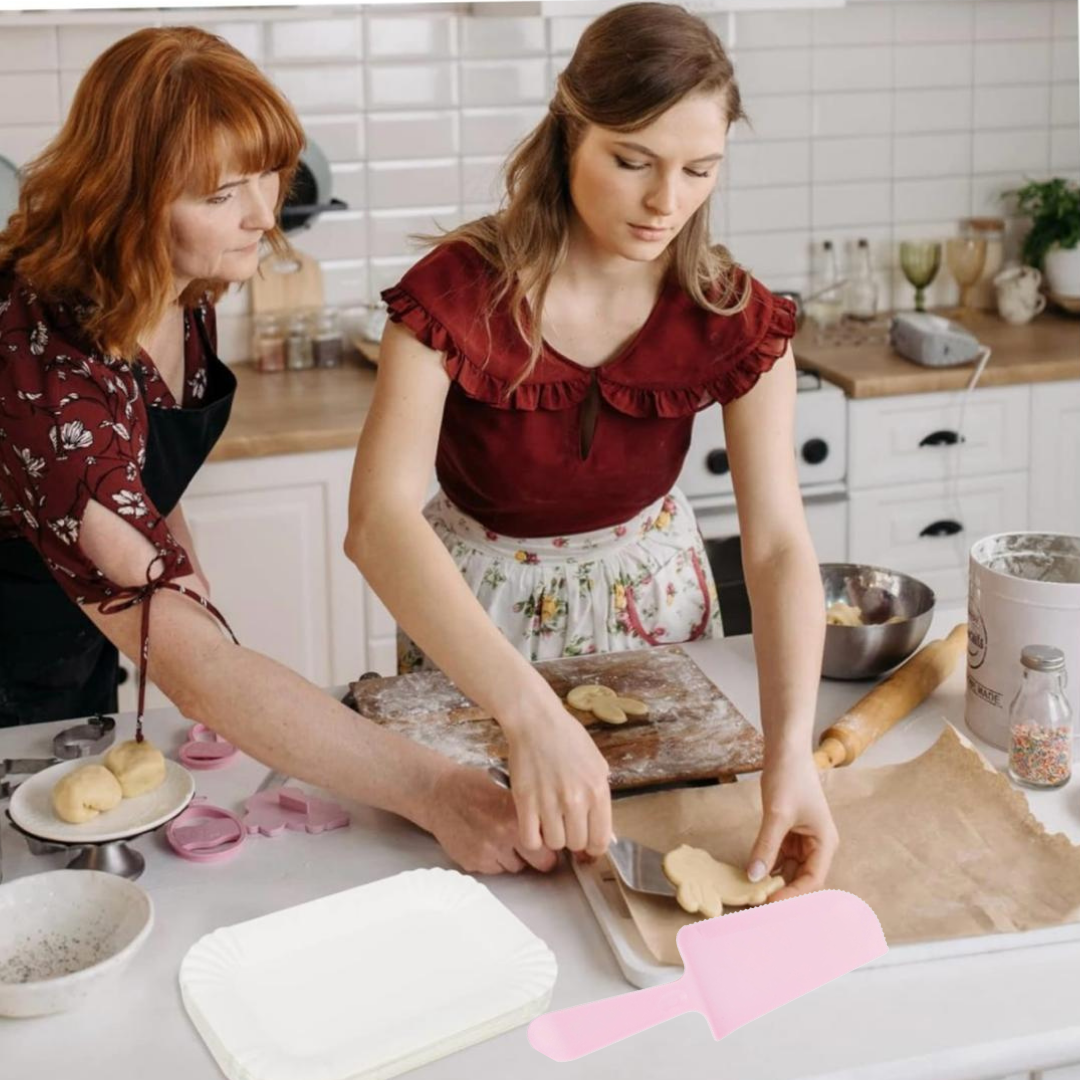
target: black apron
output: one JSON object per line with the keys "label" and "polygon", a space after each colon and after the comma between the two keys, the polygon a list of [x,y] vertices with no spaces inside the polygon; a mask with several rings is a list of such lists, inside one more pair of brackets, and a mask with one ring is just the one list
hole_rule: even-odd
{"label": "black apron", "polygon": [[[0,728],[117,711],[118,651],[57,584],[37,549],[27,539],[0,540]],[[162,518],[170,514],[226,427],[236,386],[236,376],[215,354],[199,308],[192,314],[207,358],[207,388],[203,401],[195,407],[174,409],[147,407],[148,431],[145,462],[140,477],[150,500]],[[137,363],[132,367],[145,401],[144,367]]]}

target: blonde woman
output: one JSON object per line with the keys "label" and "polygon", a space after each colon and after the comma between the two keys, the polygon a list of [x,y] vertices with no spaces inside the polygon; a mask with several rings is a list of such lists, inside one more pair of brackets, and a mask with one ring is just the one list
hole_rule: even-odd
{"label": "blonde woman", "polygon": [[[354,799],[397,812],[430,831],[465,869],[494,872],[522,866],[513,801],[483,776],[365,721],[288,669],[224,638],[179,500],[227,423],[237,380],[216,355],[213,300],[256,272],[260,241],[283,246],[276,220],[304,141],[294,110],[251,62],[222,40],[195,27],[141,30],[110,47],[86,72],[59,136],[27,170],[17,210],[0,236],[0,726],[48,721],[116,708],[117,649],[127,654],[183,710],[266,764]],[[543,870],[555,856],[542,850],[525,856]]]}
{"label": "blonde woman", "polygon": [[[794,365],[788,341],[794,332],[793,310],[709,242],[708,208],[731,124],[744,117],[732,66],[708,24],[673,4],[643,3],[616,8],[588,26],[559,82],[546,116],[506,163],[506,197],[499,212],[452,230],[384,296],[392,320],[383,338],[377,389],[355,459],[347,551],[403,627],[402,670],[434,663],[497,718],[507,736],[522,848],[602,853],[612,833],[606,762],[529,661],[705,638],[716,631],[716,592],[691,509],[675,485],[697,412],[721,403],[742,532],[744,565],[752,604],[766,746],[763,822],[746,864],[754,880],[780,864],[791,881],[780,898],[821,886],[838,840],[809,751],[823,637],[823,591],[799,496],[793,451]],[[422,509],[433,463],[442,490]]]}

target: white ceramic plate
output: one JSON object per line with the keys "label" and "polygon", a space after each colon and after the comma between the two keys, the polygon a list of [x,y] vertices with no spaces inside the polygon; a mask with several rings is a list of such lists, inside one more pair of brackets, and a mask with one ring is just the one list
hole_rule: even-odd
{"label": "white ceramic plate", "polygon": [[151,830],[172,819],[190,803],[195,791],[194,780],[186,768],[166,758],[166,778],[158,788],[141,796],[122,800],[118,806],[83,824],[68,824],[55,815],[51,802],[51,790],[63,776],[86,764],[103,764],[104,754],[60,763],[35,774],[19,786],[11,796],[10,811],[14,824],[37,837],[63,843],[97,843],[126,838]]}
{"label": "white ceramic plate", "polygon": [[227,1078],[238,1080],[384,1080],[525,1023],[547,1009],[557,972],[553,953],[482,885],[450,869],[411,871],[211,933],[191,947],[180,967],[180,987],[187,1012]]}

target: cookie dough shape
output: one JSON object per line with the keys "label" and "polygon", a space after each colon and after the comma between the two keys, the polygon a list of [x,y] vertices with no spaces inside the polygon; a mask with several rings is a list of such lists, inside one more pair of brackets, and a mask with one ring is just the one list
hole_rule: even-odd
{"label": "cookie dough shape", "polygon": [[122,801],[123,795],[121,786],[114,774],[102,765],[90,764],[78,768],[66,774],[54,786],[51,793],[51,801],[54,812],[63,821],[73,824],[81,824],[91,821],[101,813],[115,808]]}
{"label": "cookie dough shape", "polygon": [[148,741],[138,742],[134,740],[128,740],[112,748],[104,759],[104,765],[119,781],[124,798],[132,798],[153,791],[165,781],[165,761],[161,752]]}
{"label": "cookie dough shape", "polygon": [[621,724],[626,722],[629,717],[643,718],[648,716],[648,705],[634,698],[620,696],[611,688],[597,684],[584,684],[571,689],[566,698],[567,704],[578,710],[590,712],[598,719],[610,724]]}
{"label": "cookie dough shape", "polygon": [[665,875],[677,890],[677,901],[683,909],[692,914],[700,913],[708,917],[722,916],[725,906],[742,906],[762,904],[786,883],[781,876],[768,877],[757,883],[751,882],[743,869],[716,860],[706,851],[685,844],[664,855],[662,866]]}

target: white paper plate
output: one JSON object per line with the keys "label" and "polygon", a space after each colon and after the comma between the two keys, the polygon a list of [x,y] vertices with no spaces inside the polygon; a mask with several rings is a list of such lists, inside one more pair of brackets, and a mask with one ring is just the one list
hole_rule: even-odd
{"label": "white paper plate", "polygon": [[105,754],[60,763],[35,774],[16,789],[10,800],[10,814],[16,825],[37,837],[64,843],[98,843],[134,836],[157,827],[173,818],[190,803],[195,791],[194,779],[184,767],[166,758],[166,778],[158,788],[141,796],[123,799],[118,806],[83,824],[66,823],[55,814],[51,802],[51,790],[63,776],[86,764],[103,764]]}
{"label": "white paper plate", "polygon": [[408,872],[211,933],[191,947],[180,966],[180,989],[188,1014],[229,1080],[384,1080],[516,1027],[546,1010],[557,974],[554,954],[482,885],[449,869],[426,869]]}

